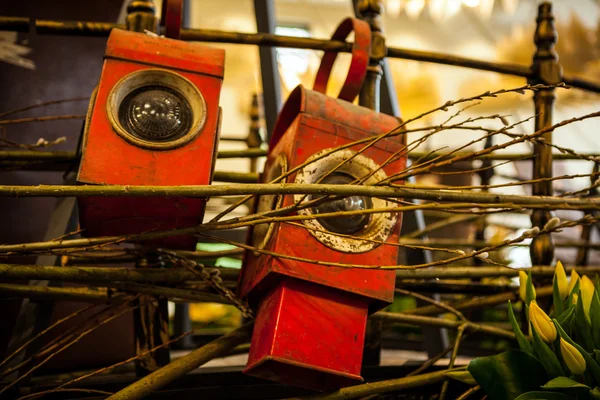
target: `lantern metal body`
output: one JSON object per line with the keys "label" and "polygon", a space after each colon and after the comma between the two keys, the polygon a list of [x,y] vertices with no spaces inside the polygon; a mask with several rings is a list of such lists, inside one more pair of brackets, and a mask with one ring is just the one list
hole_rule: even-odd
{"label": "lantern metal body", "polygon": [[[210,184],[215,162],[220,123],[219,99],[223,77],[225,51],[220,49],[113,28],[108,40],[100,82],[91,101],[85,126],[82,147],[82,157],[77,182],[84,184],[145,185],[172,186]],[[191,226],[202,222],[206,198],[164,197],[81,197],[79,201],[80,222],[86,236],[123,235]],[[150,245],[174,248],[194,249],[196,240],[193,236],[177,236],[145,243]]]}
{"label": "lantern metal body", "polygon": [[[302,259],[315,260],[322,262],[370,265],[393,265],[397,263],[398,247],[387,243],[397,243],[402,215],[391,213],[371,214],[367,223],[357,219],[358,228],[346,227],[348,219],[326,223],[317,219],[299,222],[256,225],[249,234],[249,242],[258,249],[289,256],[296,259],[277,257],[258,251],[247,251],[237,291],[257,309],[257,314],[246,373],[267,379],[318,390],[342,387],[362,380],[360,374],[367,315],[393,302],[395,271],[356,269],[318,265]],[[404,134],[383,139],[362,153],[355,154],[368,143],[359,144],[331,153],[333,148],[388,132],[399,126],[399,120],[298,86],[291,94],[279,116],[270,145],[270,150],[261,181],[268,182],[308,160],[315,161],[285,178],[286,182],[315,183],[343,160],[350,160],[336,172],[356,179],[371,174],[366,183],[372,183],[406,168],[406,155],[401,152],[406,147]],[[304,196],[286,195],[282,196],[262,196],[256,201],[255,212],[290,206]],[[394,208],[394,203],[378,199],[369,199],[369,208]],[[328,230],[339,226],[341,231],[348,229],[357,240]],[[313,208],[297,212],[306,215],[317,212]],[[400,151],[399,157],[384,165],[393,154]]]}

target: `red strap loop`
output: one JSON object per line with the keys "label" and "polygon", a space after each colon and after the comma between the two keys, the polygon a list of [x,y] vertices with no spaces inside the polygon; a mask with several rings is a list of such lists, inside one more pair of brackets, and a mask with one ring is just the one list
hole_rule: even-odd
{"label": "red strap loop", "polygon": [[165,37],[173,39],[180,39],[180,34],[182,21],[183,5],[183,0],[163,0],[162,6],[160,26],[164,28],[165,34],[164,32]]}
{"label": "red strap loop", "polygon": [[[355,37],[352,50],[352,58],[346,79],[338,97],[340,99],[352,102],[359,93],[366,75],[369,62],[371,43],[371,30],[369,24],[356,18],[347,18],[339,25],[331,38],[333,40],[344,41],[353,30]],[[337,57],[337,52],[326,51],[323,56],[320,66],[317,72],[313,90],[321,93],[325,93],[333,65]]]}

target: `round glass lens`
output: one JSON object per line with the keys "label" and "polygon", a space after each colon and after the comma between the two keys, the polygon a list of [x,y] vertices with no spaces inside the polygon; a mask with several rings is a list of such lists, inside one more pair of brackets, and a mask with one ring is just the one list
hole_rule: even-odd
{"label": "round glass lens", "polygon": [[[332,232],[344,234],[351,234],[359,232],[367,226],[371,219],[371,215],[352,215],[350,216],[345,216],[325,218],[318,218],[319,223],[326,229]],[[346,211],[353,211],[364,210],[372,208],[372,201],[370,197],[362,196],[349,196],[322,204],[312,208],[313,214],[319,214]],[[336,172],[331,174],[324,179],[321,183],[326,184],[349,184],[357,179],[350,175]]]}
{"label": "round glass lens", "polygon": [[151,86],[145,86],[132,91],[123,100],[119,108],[119,119],[124,128],[133,135],[141,139],[157,142],[161,142],[175,140],[185,135],[191,127],[192,121],[192,112],[189,103],[181,94],[174,90],[163,86],[155,85]]}

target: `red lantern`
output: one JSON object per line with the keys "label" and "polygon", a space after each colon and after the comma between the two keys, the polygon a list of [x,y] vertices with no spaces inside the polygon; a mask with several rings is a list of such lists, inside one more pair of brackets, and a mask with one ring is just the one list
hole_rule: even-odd
{"label": "red lantern", "polygon": [[[211,183],[218,141],[221,111],[218,105],[224,70],[224,51],[216,48],[138,33],[114,29],[108,40],[102,76],[90,105],[84,133],[78,182],[85,184],[122,185],[158,185],[162,186],[203,185]],[[79,203],[81,225],[87,236],[124,235],[195,225],[202,222],[206,199],[178,197],[81,197]],[[197,240],[192,236],[156,240],[150,243],[157,246],[193,249]]]}
{"label": "red lantern", "polygon": [[[246,373],[263,378],[319,390],[342,387],[362,380],[360,374],[367,315],[389,304],[394,299],[395,271],[355,269],[322,265],[255,252],[247,252],[239,284],[239,293],[258,309]],[[359,144],[333,152],[334,148],[391,131],[399,125],[398,119],[300,87],[293,91],[279,116],[272,139],[262,181],[267,182],[308,161],[314,161],[285,179],[291,183],[315,183],[345,160],[351,160],[324,179],[322,183],[346,184],[370,174],[365,184],[372,184],[404,169],[406,165],[406,154],[384,165],[392,155],[406,148],[405,135],[391,136],[381,140],[362,153],[357,154],[367,143]],[[256,225],[250,235],[252,245],[260,249],[297,258],[317,260],[322,262],[369,265],[393,265],[397,263],[398,247],[387,243],[397,243],[401,221],[401,214],[390,213],[310,219],[297,224],[284,223]],[[360,196],[352,196],[297,212],[306,215],[345,210],[357,210],[369,208],[391,208],[397,205],[385,200]],[[260,196],[255,211],[260,211],[289,206],[302,199],[302,195]]]}

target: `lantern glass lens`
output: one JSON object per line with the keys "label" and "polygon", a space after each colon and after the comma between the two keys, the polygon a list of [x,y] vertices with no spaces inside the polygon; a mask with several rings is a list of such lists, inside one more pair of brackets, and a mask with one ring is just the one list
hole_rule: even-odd
{"label": "lantern glass lens", "polygon": [[164,142],[178,139],[186,134],[191,128],[193,117],[190,104],[179,92],[167,87],[155,85],[136,88],[124,98],[119,107],[119,120],[123,127],[131,134],[141,139],[156,142]]}
{"label": "lantern glass lens", "polygon": [[[354,234],[364,229],[370,223],[371,215],[346,215],[337,217],[321,218],[316,218],[319,222],[326,230],[337,233],[346,234]],[[313,214],[319,214],[346,211],[357,211],[372,208],[372,201],[370,197],[362,196],[350,196],[327,202],[312,208]],[[324,179],[321,183],[326,184],[349,184],[357,179],[350,175],[336,172],[331,174]]]}

